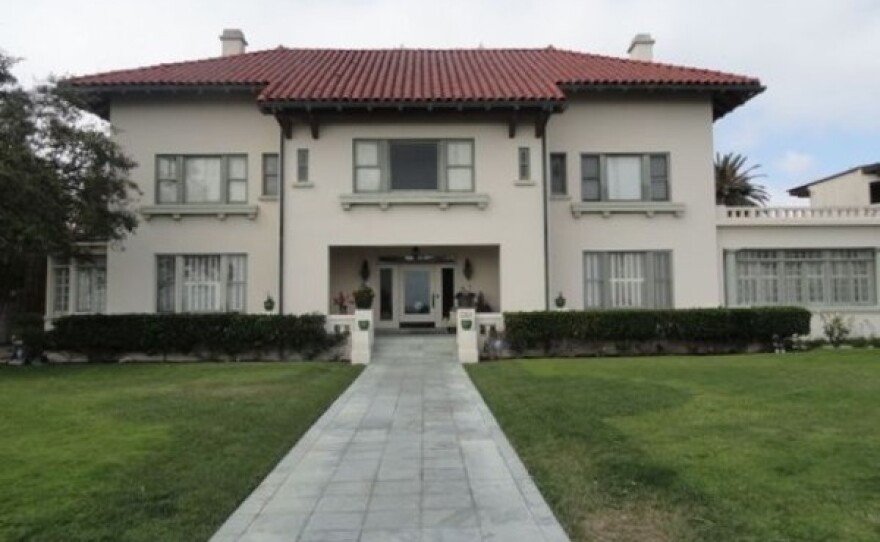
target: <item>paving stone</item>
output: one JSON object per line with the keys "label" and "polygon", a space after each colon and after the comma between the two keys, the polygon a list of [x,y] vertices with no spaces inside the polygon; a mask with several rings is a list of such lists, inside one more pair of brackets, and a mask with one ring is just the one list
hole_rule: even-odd
{"label": "paving stone", "polygon": [[272,542],[276,541],[325,542],[418,542],[468,542],[482,540],[510,542],[564,542],[568,539],[455,356],[454,336],[431,337],[378,337],[373,361],[327,411],[214,535],[212,542]]}

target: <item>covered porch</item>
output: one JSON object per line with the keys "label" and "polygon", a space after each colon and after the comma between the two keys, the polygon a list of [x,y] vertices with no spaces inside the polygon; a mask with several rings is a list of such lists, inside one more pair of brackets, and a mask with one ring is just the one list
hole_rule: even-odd
{"label": "covered porch", "polygon": [[472,293],[478,312],[500,312],[503,308],[500,293],[499,245],[421,245],[417,246],[331,246],[329,252],[329,284],[328,315],[353,313],[354,303],[351,294],[364,282],[372,288],[375,294],[373,305],[373,320],[377,329],[446,329],[455,327],[457,309]]}

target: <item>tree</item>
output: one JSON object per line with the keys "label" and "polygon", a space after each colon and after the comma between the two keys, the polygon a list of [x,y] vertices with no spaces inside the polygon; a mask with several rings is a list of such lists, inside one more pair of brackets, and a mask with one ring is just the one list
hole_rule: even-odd
{"label": "tree", "polygon": [[83,99],[62,86],[50,84],[31,89],[22,88],[10,71],[16,60],[0,52],[0,312],[17,295],[37,266],[45,266],[46,256],[73,257],[81,253],[81,243],[87,241],[109,241],[121,239],[136,227],[136,217],[128,204],[128,198],[138,187],[127,178],[135,164],[114,142],[106,123],[96,121],[85,112]]}
{"label": "tree", "polygon": [[742,155],[730,152],[723,155],[716,154],[714,166],[715,170],[716,204],[730,206],[763,206],[769,201],[769,196],[764,186],[755,182],[755,179],[765,176],[755,172],[760,168],[759,164],[746,167],[747,158]]}

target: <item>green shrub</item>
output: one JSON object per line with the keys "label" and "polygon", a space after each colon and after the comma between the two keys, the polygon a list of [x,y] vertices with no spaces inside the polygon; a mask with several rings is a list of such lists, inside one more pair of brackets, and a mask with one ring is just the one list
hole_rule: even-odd
{"label": "green shrub", "polygon": [[56,319],[50,338],[54,349],[84,354],[91,360],[113,360],[126,353],[144,353],[152,355],[189,354],[194,352],[224,354],[233,358],[244,352],[278,351],[291,353],[298,352],[312,357],[338,342],[339,338],[326,332],[324,315],[300,315],[184,314],[121,314],[117,315],[77,315]]}
{"label": "green shrub", "polygon": [[15,315],[12,320],[11,332],[13,336],[22,341],[25,347],[25,354],[27,362],[41,358],[48,347],[47,343],[48,339],[45,329],[45,322],[42,314],[36,313],[21,313]]}
{"label": "green shrub", "polygon": [[524,312],[505,313],[505,336],[512,349],[519,351],[531,348],[549,349],[563,341],[608,342],[668,341],[710,343],[751,343],[772,344],[774,336],[783,337],[809,333],[811,314],[807,309],[792,307],[769,307],[765,308],[742,309],[736,308],[639,310]]}

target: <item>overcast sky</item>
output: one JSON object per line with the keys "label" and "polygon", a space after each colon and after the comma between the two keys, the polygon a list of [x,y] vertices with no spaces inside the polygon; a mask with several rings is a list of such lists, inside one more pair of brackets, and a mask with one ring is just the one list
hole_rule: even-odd
{"label": "overcast sky", "polygon": [[0,50],[23,59],[14,72],[27,85],[50,75],[78,74],[219,55],[219,32],[228,26],[243,29],[251,51],[283,45],[293,47],[507,47],[553,46],[623,56],[635,32],[651,32],[656,39],[655,60],[759,76],[769,90],[715,124],[715,150],[741,152],[760,165],[777,204],[789,203],[783,189],[859,164],[880,161],[880,1],[876,0],[367,0],[252,0],[174,1],[82,0],[78,1],[23,0],[7,3],[0,19]]}

